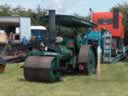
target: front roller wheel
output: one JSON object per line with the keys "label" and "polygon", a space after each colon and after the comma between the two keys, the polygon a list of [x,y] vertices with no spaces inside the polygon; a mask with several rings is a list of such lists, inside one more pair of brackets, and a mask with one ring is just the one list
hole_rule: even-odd
{"label": "front roller wheel", "polygon": [[45,56],[30,56],[26,59],[24,67],[24,76],[26,80],[30,81],[45,82],[52,82],[60,80],[61,77],[60,72],[56,71],[55,69],[59,67],[58,60],[57,61],[55,57]]}
{"label": "front roller wheel", "polygon": [[79,61],[79,66],[80,72],[82,70],[83,71],[88,73],[86,74],[94,74],[96,71],[96,63],[97,65],[96,57],[93,47],[89,45],[85,45],[80,48],[78,63]]}

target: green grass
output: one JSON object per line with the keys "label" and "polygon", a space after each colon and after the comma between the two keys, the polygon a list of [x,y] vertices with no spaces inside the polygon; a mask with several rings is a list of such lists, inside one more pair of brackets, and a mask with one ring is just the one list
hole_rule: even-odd
{"label": "green grass", "polygon": [[95,79],[95,75],[89,76],[78,76],[80,75],[72,76],[66,76],[63,81],[55,83],[49,83],[51,84],[45,83],[37,83],[25,81],[23,75],[23,70],[19,67],[21,66],[16,64],[14,65],[7,65],[7,67],[5,73],[0,74],[0,96],[128,96],[128,61],[123,61],[125,62],[120,62],[116,64],[108,65],[102,65],[102,70],[101,79],[103,79],[99,81]]}

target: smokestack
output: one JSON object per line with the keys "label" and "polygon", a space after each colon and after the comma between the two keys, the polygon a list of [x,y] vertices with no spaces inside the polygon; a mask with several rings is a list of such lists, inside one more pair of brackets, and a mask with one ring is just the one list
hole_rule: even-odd
{"label": "smokestack", "polygon": [[49,10],[49,14],[48,25],[48,36],[51,43],[54,42],[55,42],[56,36],[56,19],[55,10]]}
{"label": "smokestack", "polygon": [[56,45],[56,17],[55,10],[49,10],[48,23],[48,32],[47,36],[48,36],[47,40],[47,44],[48,50],[55,51],[59,50],[58,49],[58,47]]}
{"label": "smokestack", "polygon": [[113,13],[113,28],[117,29],[119,26],[119,9],[118,8],[114,8]]}

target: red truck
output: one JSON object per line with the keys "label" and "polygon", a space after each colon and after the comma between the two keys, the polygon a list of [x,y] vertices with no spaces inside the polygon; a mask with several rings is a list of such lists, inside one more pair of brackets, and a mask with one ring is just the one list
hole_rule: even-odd
{"label": "red truck", "polygon": [[112,46],[113,44],[112,48],[115,49],[116,52],[118,49],[122,49],[124,44],[123,42],[124,38],[124,29],[123,20],[123,16],[121,12],[120,13],[118,9],[114,9],[114,11],[112,12],[98,12],[92,13],[92,21],[94,22],[98,25],[97,28],[99,30],[101,30],[101,28],[104,28],[108,30],[112,33]]}

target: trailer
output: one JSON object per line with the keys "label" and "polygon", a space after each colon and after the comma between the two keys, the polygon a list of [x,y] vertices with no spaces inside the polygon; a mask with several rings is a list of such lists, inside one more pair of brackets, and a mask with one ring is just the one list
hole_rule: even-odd
{"label": "trailer", "polygon": [[[2,58],[8,63],[13,60],[14,62],[17,58],[19,62],[21,56],[22,54],[24,58],[26,53],[26,52],[29,48],[30,43],[32,39],[32,37],[36,37],[34,38],[38,41],[42,41],[44,40],[47,29],[43,26],[31,26],[31,18],[29,17],[12,16],[11,16],[0,16],[0,57]],[[32,44],[31,46],[33,46]]]}
{"label": "trailer", "polygon": [[[25,17],[11,16],[0,16],[0,30],[3,30],[7,35],[7,36],[12,32],[15,34],[20,34],[20,37],[18,39],[19,41],[23,41],[22,40],[25,36],[27,40],[30,40],[31,34],[30,34],[31,20],[29,17]],[[16,28],[19,27],[19,29],[17,32]],[[15,36],[14,39],[16,39]]]}

